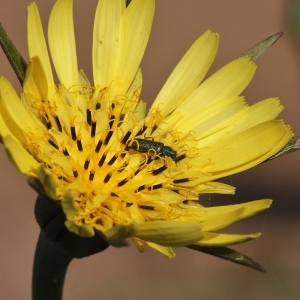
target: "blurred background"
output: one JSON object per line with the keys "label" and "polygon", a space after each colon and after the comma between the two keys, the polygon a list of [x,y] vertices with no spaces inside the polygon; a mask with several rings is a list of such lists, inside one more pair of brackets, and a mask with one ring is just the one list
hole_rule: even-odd
{"label": "blurred background", "polygon": [[[224,180],[238,188],[235,196],[210,195],[201,199],[201,203],[207,206],[242,202],[262,198],[273,198],[274,203],[271,209],[243,222],[234,225],[227,231],[238,233],[263,232],[262,238],[233,248],[255,259],[268,270],[265,274],[187,249],[175,249],[177,256],[172,261],[149,249],[141,255],[133,245],[123,249],[110,248],[104,252],[82,260],[74,260],[68,270],[64,291],[64,300],[171,299],[175,300],[184,299],[240,299],[293,300],[300,299],[300,157],[300,151],[266,163]],[[292,18],[297,24],[297,14],[300,23],[300,1],[276,0],[269,1],[253,0],[223,0],[159,0],[156,4],[156,13],[150,41],[142,63],[144,79],[142,99],[151,103],[176,64],[196,38],[208,29],[220,33],[220,45],[218,54],[209,75],[262,40],[279,31],[284,31],[284,36],[262,57],[257,61],[258,69],[255,77],[244,93],[249,104],[273,96],[279,96],[285,108],[280,117],[291,125],[296,135],[300,136],[300,47],[290,25]],[[20,175],[8,161],[1,146],[0,151],[0,189],[1,193],[0,208],[0,298],[6,300],[31,299],[31,276],[34,252],[39,230],[34,218],[33,211],[36,194],[27,184],[26,178]],[[75,1],[74,9],[76,37],[79,65],[91,79],[91,47],[93,18],[97,0]],[[29,0],[0,0],[0,21],[23,55],[27,60],[26,33],[26,16]],[[0,74],[8,78],[20,93],[21,88],[4,54],[0,51]],[[37,0],[45,31],[49,14],[55,0]]]}

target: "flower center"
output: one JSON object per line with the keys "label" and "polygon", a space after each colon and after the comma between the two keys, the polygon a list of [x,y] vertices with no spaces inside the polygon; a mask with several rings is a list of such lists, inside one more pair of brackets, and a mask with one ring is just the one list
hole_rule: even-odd
{"label": "flower center", "polygon": [[[145,104],[139,100],[140,88],[130,95],[114,95],[111,88],[83,86],[67,89],[61,85],[55,97],[49,101],[35,99],[32,103],[35,109],[36,121],[39,125],[37,131],[42,131],[43,140],[33,133],[27,133],[28,151],[40,162],[44,164],[57,177],[57,190],[58,200],[62,200],[62,195],[66,189],[70,191],[74,198],[74,204],[78,210],[77,220],[78,224],[91,224],[100,230],[110,227],[114,224],[131,222],[133,218],[143,220],[168,218],[168,213],[174,205],[198,199],[197,184],[194,176],[189,176],[189,166],[183,163],[184,159],[192,152],[185,147],[185,143],[175,131],[162,130],[160,125],[165,123],[158,110],[154,111],[145,119]],[[195,183],[191,185],[192,179]]]}

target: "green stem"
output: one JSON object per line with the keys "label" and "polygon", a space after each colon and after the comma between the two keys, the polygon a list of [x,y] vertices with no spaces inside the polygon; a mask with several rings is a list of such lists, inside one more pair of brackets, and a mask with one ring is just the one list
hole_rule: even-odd
{"label": "green stem", "polygon": [[45,236],[43,232],[41,232],[38,239],[34,260],[33,272],[32,285],[32,300],[58,300],[62,299],[62,295],[64,282],[65,277],[69,263],[72,261],[73,257],[61,251],[52,244]]}
{"label": "green stem", "polygon": [[10,63],[18,78],[21,85],[23,86],[24,79],[26,74],[27,64],[17,49],[8,36],[2,25],[0,23],[0,45],[2,48],[6,56]]}

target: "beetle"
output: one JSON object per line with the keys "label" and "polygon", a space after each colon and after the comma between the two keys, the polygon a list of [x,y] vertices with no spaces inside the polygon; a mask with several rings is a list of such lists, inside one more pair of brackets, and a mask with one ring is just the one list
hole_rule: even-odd
{"label": "beetle", "polygon": [[130,148],[139,152],[147,152],[150,150],[154,150],[158,153],[160,153],[164,156],[167,156],[171,158],[175,161],[177,154],[177,152],[172,148],[163,144],[162,142],[159,142],[152,140],[143,139],[139,138],[135,138],[132,142],[130,146]]}

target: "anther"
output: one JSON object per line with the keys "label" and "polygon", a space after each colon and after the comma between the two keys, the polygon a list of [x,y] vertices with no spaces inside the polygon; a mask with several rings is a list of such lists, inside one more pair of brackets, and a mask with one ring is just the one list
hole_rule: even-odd
{"label": "anther", "polygon": [[125,114],[124,113],[120,115],[119,120],[117,127],[120,127],[122,123],[122,122],[125,118]]}
{"label": "anther", "polygon": [[139,205],[139,208],[149,210],[154,210],[154,207],[146,205]]}
{"label": "anther", "polygon": [[76,141],[76,137],[77,139],[76,135],[76,131],[75,126],[72,125],[70,128],[72,140],[75,141]]}
{"label": "anther", "polygon": [[86,112],[87,123],[91,126],[92,124],[92,114],[90,109],[87,109]]}
{"label": "anther", "polygon": [[109,165],[113,165],[116,160],[118,157],[118,156],[116,153],[109,161],[107,164]]}
{"label": "anther", "polygon": [[176,184],[188,182],[191,180],[188,178],[183,178],[181,179],[173,180],[173,183]]}
{"label": "anther", "polygon": [[53,141],[49,139],[48,141],[50,145],[54,147],[55,149],[59,149],[59,148]]}
{"label": "anther", "polygon": [[86,159],[84,165],[84,169],[87,170],[89,166],[90,162],[90,160]]}
{"label": "anther", "polygon": [[59,131],[62,132],[62,127],[59,119],[57,115],[56,114],[55,119],[56,123]]}
{"label": "anther", "polygon": [[111,179],[112,175],[113,174],[109,173],[105,176],[104,181],[104,183],[109,183],[107,182]]}
{"label": "anther", "polygon": [[107,135],[104,141],[104,145],[107,145],[109,143],[111,136],[112,138],[113,132],[114,131],[109,131],[107,134]]}
{"label": "anther", "polygon": [[161,184],[154,185],[148,188],[148,190],[154,190],[159,189],[163,187],[163,186],[162,182]]}
{"label": "anther", "polygon": [[69,156],[68,150],[65,148],[64,150],[63,148],[63,153],[65,156]]}
{"label": "anther", "polygon": [[146,188],[145,185],[143,185],[139,187],[135,190],[135,193],[137,193],[145,189]]}
{"label": "anther", "polygon": [[98,164],[99,167],[102,167],[106,158],[106,154],[103,154]]}
{"label": "anther", "polygon": [[95,137],[96,132],[96,128],[97,122],[92,122],[91,127],[91,137]]}
{"label": "anther", "polygon": [[96,146],[95,151],[96,153],[100,153],[99,152],[103,143],[101,140],[99,140]]}
{"label": "anther", "polygon": [[152,171],[152,175],[154,175],[155,176],[164,171],[168,168],[167,165],[164,165],[159,168]]}
{"label": "anther", "polygon": [[175,161],[176,163],[182,160],[187,157],[185,153],[180,155],[174,159],[174,163]]}
{"label": "anther", "polygon": [[81,139],[77,140],[77,146],[78,150],[82,152],[83,150],[83,148],[81,140],[79,140]]}
{"label": "anther", "polygon": [[90,171],[89,178],[90,181],[93,181],[95,173],[94,171]]}
{"label": "anther", "polygon": [[115,118],[114,114],[113,116],[112,114],[109,121],[109,125],[110,129],[112,128]]}
{"label": "anther", "polygon": [[143,126],[139,131],[137,134],[137,136],[141,135],[146,131],[147,127],[148,126],[144,125]]}
{"label": "anther", "polygon": [[157,125],[154,125],[151,131],[151,134],[155,133],[153,132],[159,127]]}
{"label": "anther", "polygon": [[128,140],[132,133],[131,131],[128,131],[124,136],[122,140],[121,141],[122,144],[126,144]]}
{"label": "anther", "polygon": [[78,176],[78,171],[77,170],[73,170],[73,175],[76,179]]}
{"label": "anther", "polygon": [[129,181],[125,178],[126,179],[124,179],[118,183],[118,187],[120,187],[124,185]]}

